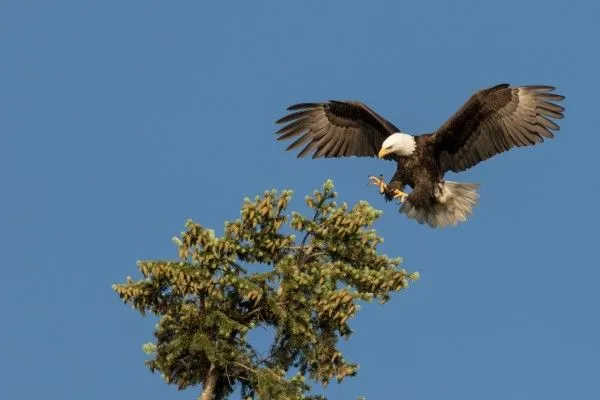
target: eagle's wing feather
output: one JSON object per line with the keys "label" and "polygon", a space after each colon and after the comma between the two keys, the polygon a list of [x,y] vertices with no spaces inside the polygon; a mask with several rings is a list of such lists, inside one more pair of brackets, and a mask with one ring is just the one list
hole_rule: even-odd
{"label": "eagle's wing feather", "polygon": [[302,145],[306,146],[299,152],[298,158],[313,152],[312,158],[327,157],[364,156],[377,156],[383,142],[391,134],[400,130],[361,102],[349,101],[330,101],[326,103],[303,103],[290,106],[288,110],[293,112],[276,121],[280,124],[286,124],[276,133],[280,135],[277,140],[296,139],[286,150],[291,150]]}
{"label": "eagle's wing feather", "polygon": [[534,86],[510,87],[507,83],[477,92],[443,125],[435,132],[432,138],[435,142],[443,171],[451,170],[457,172],[465,170],[497,154],[515,147],[534,145],[554,136],[552,132],[559,130],[559,126],[550,119],[562,119],[564,108],[552,102],[561,101],[565,97],[551,93],[555,88],[548,86]]}

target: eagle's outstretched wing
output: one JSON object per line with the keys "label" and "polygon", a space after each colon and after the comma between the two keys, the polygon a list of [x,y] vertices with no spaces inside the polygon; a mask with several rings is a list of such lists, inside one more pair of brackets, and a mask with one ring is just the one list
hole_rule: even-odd
{"label": "eagle's outstretched wing", "polygon": [[363,103],[351,101],[331,101],[327,103],[304,103],[291,106],[287,109],[294,112],[276,121],[278,124],[287,124],[276,133],[280,135],[276,140],[296,139],[286,150],[290,150],[302,145],[306,145],[297,156],[302,157],[313,151],[312,158],[327,157],[364,156],[377,156],[383,142],[391,134],[400,131],[395,126],[373,111]]}
{"label": "eagle's outstretched wing", "polygon": [[550,86],[535,86],[511,87],[507,84],[502,84],[477,92],[464,104],[462,108],[434,133],[432,138],[440,155],[440,161],[443,171],[451,170],[457,172],[465,170],[497,154],[515,147],[534,145],[554,136],[552,132],[559,130],[559,126],[550,119],[562,119],[564,108],[553,103],[564,99],[564,97],[553,93],[554,88]]}

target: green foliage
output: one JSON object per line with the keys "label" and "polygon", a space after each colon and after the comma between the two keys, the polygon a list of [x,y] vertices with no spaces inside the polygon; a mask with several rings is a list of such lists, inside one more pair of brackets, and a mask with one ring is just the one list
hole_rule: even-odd
{"label": "green foliage", "polygon": [[[215,384],[212,399],[225,399],[237,384],[241,385],[243,398],[276,399],[316,399],[321,397],[309,397],[307,379],[325,384],[334,379],[339,382],[357,373],[357,364],[345,359],[337,346],[340,337],[348,339],[353,332],[348,322],[359,310],[358,301],[389,300],[391,293],[408,287],[409,281],[418,279],[418,273],[410,274],[399,268],[400,261],[377,253],[377,247],[383,240],[371,227],[381,213],[363,201],[352,207],[334,202],[333,182],[327,181],[321,190],[306,198],[306,203],[314,212],[314,217],[308,218],[296,212],[285,213],[293,192],[268,192],[252,201],[245,199],[239,220],[226,223],[224,236],[218,237],[210,230],[190,221],[180,238],[174,239],[179,249],[179,261],[142,261],[137,264],[144,278],[137,281],[128,278],[126,283],[112,286],[121,298],[143,314],[149,311],[161,317],[155,331],[156,342],[144,345],[144,351],[154,356],[146,362],[151,370],[161,372],[165,380],[181,389],[200,384],[206,387],[211,376]],[[247,338],[248,332],[261,326],[274,328],[275,337],[268,355],[258,354]],[[302,239],[299,243],[290,230],[301,233]],[[255,263],[267,267],[252,270]],[[288,221],[290,229],[282,229]]]}

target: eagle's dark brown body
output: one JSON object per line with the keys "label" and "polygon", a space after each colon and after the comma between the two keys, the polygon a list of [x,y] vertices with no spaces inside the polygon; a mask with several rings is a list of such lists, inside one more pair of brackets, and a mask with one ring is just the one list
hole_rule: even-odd
{"label": "eagle's dark brown body", "polygon": [[391,156],[397,162],[397,169],[391,180],[385,193],[388,200],[391,200],[391,196],[393,189],[403,190],[405,185],[410,186],[413,190],[411,194],[412,201],[416,206],[429,208],[435,203],[435,185],[443,182],[443,172],[436,161],[438,155],[431,135],[420,135],[415,138],[416,142],[415,152],[409,156]]}
{"label": "eagle's dark brown body", "polygon": [[[298,157],[312,153],[313,157],[376,156],[397,162],[397,170],[384,192],[388,199],[395,195],[407,196],[400,211],[422,223],[432,226],[444,226],[462,221],[470,214],[478,196],[475,191],[479,185],[443,181],[446,171],[458,172],[463,171],[497,154],[515,147],[534,145],[554,136],[552,132],[560,129],[552,119],[562,119],[564,108],[552,102],[563,100],[563,96],[551,93],[555,89],[550,86],[533,86],[511,87],[506,83],[476,92],[452,117],[433,133],[416,136],[406,134],[362,103],[353,101],[331,101],[327,103],[308,103],[296,104],[288,109],[294,112],[276,121],[287,124],[278,131],[279,139],[295,138],[288,150],[304,145]],[[406,184],[414,190],[408,195],[399,192]]]}

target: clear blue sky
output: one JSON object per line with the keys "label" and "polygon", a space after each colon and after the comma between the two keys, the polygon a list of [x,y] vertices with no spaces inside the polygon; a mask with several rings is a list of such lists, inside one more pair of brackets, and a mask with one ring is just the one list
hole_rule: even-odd
{"label": "clear blue sky", "polygon": [[[224,220],[237,218],[242,198],[269,188],[292,188],[297,194],[294,208],[302,208],[302,196],[332,177],[342,200],[353,203],[364,198],[385,212],[377,227],[385,239],[384,252],[404,257],[406,269],[420,271],[422,280],[384,306],[368,305],[352,323],[357,333],[344,347],[348,357],[362,364],[358,377],[326,390],[332,399],[352,399],[361,393],[374,399],[599,399],[600,347],[598,233],[598,102],[600,59],[597,2],[555,1],[449,2],[279,1],[251,2],[149,1],[0,1],[0,238],[2,255],[0,399],[192,399],[198,391],[178,392],[144,367],[141,344],[152,339],[153,319],[139,317],[111,291],[111,284],[136,275],[135,260],[176,257],[170,238],[179,233],[188,217],[221,231]],[[367,174],[392,174],[395,165],[368,159],[324,160],[297,159],[274,140],[274,122],[292,102],[337,99],[361,99],[408,133],[433,131],[477,89],[500,83],[556,85],[564,96],[567,110],[558,138],[537,147],[504,154],[453,179],[482,183],[480,204],[469,222],[455,229],[433,230],[408,220],[367,185]]]}

